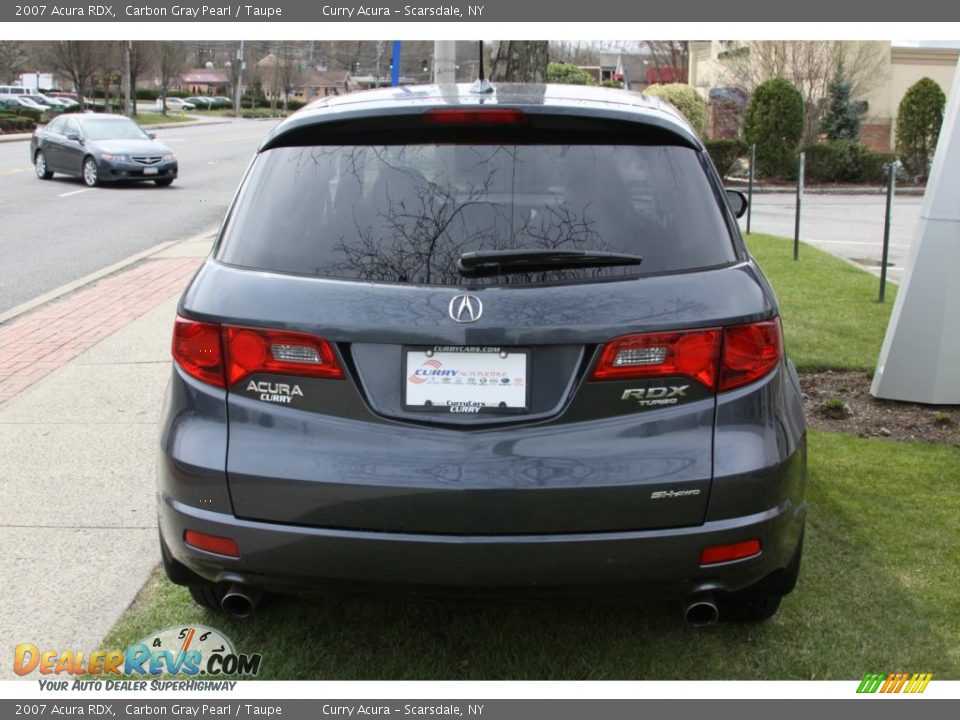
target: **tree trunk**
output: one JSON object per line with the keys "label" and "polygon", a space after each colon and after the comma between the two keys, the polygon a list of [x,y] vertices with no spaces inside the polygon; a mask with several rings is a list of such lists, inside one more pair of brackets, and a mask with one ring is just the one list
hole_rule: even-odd
{"label": "tree trunk", "polygon": [[539,83],[546,83],[547,69],[549,58],[549,43],[545,41],[501,41],[495,52],[491,68],[490,77],[492,81]]}

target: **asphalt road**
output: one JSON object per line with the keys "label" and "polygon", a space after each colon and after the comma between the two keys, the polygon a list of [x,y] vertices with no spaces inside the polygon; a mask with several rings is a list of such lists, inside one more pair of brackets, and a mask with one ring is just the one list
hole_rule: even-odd
{"label": "asphalt road", "polygon": [[[885,210],[885,195],[837,195],[805,194],[801,204],[801,240],[856,262],[866,269],[878,274],[881,260]],[[888,276],[891,280],[899,281],[903,272],[923,198],[919,196],[895,196],[892,214]],[[793,194],[754,194],[751,230],[794,238],[795,198]],[[741,219],[741,227],[745,228],[746,217]]]}
{"label": "asphalt road", "polygon": [[29,142],[21,141],[0,143],[0,313],[62,285],[96,271],[164,241],[180,240],[218,225],[246,167],[260,141],[273,126],[273,121],[231,120],[225,124],[189,127],[175,124],[152,131],[175,152],[179,161],[179,178],[169,188],[160,188],[151,183],[110,185],[88,190],[81,180],[58,175],[48,182],[36,178],[29,157]]}

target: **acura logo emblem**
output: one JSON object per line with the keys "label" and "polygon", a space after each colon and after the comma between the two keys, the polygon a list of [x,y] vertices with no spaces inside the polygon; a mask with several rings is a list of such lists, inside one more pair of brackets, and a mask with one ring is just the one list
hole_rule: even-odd
{"label": "acura logo emblem", "polygon": [[451,299],[448,308],[448,313],[453,320],[460,323],[469,323],[476,322],[482,316],[483,308],[481,300],[477,296],[463,294],[456,296]]}

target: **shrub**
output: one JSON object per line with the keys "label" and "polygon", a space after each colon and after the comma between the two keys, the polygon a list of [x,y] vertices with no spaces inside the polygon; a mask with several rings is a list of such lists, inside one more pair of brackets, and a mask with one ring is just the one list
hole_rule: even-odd
{"label": "shrub", "polygon": [[603,87],[615,89],[624,89],[624,85],[623,82],[614,80],[606,80],[599,84]]}
{"label": "shrub", "polygon": [[686,118],[697,133],[701,135],[705,133],[706,125],[706,103],[696,89],[689,85],[682,83],[671,83],[673,84],[654,85],[643,90],[645,94],[660,98],[672,104]]}
{"label": "shrub", "polygon": [[705,141],[706,148],[721,178],[725,178],[730,172],[738,160],[747,154],[749,147],[744,141],[737,139],[718,139]]}
{"label": "shrub", "polygon": [[756,144],[757,167],[760,175],[770,177],[789,177],[795,173],[795,153],[804,130],[804,102],[800,91],[790,82],[782,78],[774,78],[763,83],[756,88],[746,108],[744,115],[744,138],[748,144]]}
{"label": "shrub", "polygon": [[946,98],[944,92],[937,83],[928,77],[924,77],[908,89],[899,105],[896,127],[896,139],[897,150],[906,170],[911,174],[918,177],[926,177],[931,159],[935,150],[942,122]]}
{"label": "shrub", "polygon": [[896,157],[891,153],[875,153],[856,141],[840,140],[805,147],[805,175],[808,180],[835,183],[868,183],[873,184],[882,183],[886,181],[887,165]]}
{"label": "shrub", "polygon": [[159,91],[155,88],[137,87],[135,93],[136,99],[139,100],[152,101],[156,100],[159,95]]}
{"label": "shrub", "polygon": [[881,184],[887,182],[887,166],[896,159],[896,153],[880,153],[868,150],[863,159],[862,182],[873,184]]}
{"label": "shrub", "polygon": [[31,118],[9,113],[0,113],[0,131],[11,133],[19,133],[32,132],[35,128],[37,123]]}
{"label": "shrub", "polygon": [[582,85],[595,85],[596,81],[589,73],[572,64],[553,62],[548,64],[547,71],[547,81],[551,83]]}

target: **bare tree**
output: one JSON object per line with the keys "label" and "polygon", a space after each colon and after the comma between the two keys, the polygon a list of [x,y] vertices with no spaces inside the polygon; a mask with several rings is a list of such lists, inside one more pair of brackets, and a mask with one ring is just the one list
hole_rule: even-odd
{"label": "bare tree", "polygon": [[41,54],[44,62],[57,74],[70,79],[78,96],[78,100],[81,110],[85,108],[84,95],[88,90],[92,93],[93,79],[98,70],[102,67],[104,55],[101,43],[89,41],[52,41],[44,44]]}
{"label": "bare tree", "polygon": [[294,91],[300,78],[300,67],[296,55],[296,50],[291,43],[281,41],[278,51],[276,60],[277,70],[276,76],[277,88],[282,95],[283,111],[287,112],[290,93]]}
{"label": "bare tree", "polygon": [[581,66],[597,65],[599,61],[600,49],[599,43],[587,41],[550,41],[549,46],[550,61],[571,64]]}
{"label": "bare tree", "polygon": [[184,49],[180,43],[169,41],[160,41],[155,44],[155,52],[160,85],[160,96],[162,100],[161,110],[163,115],[167,114],[166,96],[171,84],[183,70],[185,64]]}
{"label": "bare tree", "polygon": [[875,42],[811,41],[755,41],[722,55],[725,81],[752,92],[760,83],[775,77],[783,77],[798,87],[804,99],[805,109],[804,143],[815,142],[819,133],[820,119],[826,107],[830,83],[840,62],[844,63],[845,71],[852,86],[852,95],[862,97],[883,81],[886,58],[884,44]]}
{"label": "bare tree", "polygon": [[132,112],[133,116],[137,116],[136,87],[137,80],[149,70],[155,59],[155,49],[150,42],[134,41],[130,45],[129,65],[130,71],[130,83],[132,99]]}
{"label": "bare tree", "polygon": [[490,76],[495,81],[538,83],[546,82],[547,68],[549,61],[549,41],[499,41],[493,55]]}
{"label": "bare tree", "polygon": [[644,46],[657,73],[659,79],[664,78],[663,68],[681,69],[683,78],[672,78],[673,82],[685,81],[688,75],[689,49],[689,41],[671,41],[643,41],[642,45]]}
{"label": "bare tree", "polygon": [[0,81],[5,82],[10,82],[14,80],[19,73],[23,71],[26,65],[28,58],[20,41],[0,41]]}

